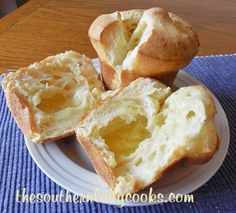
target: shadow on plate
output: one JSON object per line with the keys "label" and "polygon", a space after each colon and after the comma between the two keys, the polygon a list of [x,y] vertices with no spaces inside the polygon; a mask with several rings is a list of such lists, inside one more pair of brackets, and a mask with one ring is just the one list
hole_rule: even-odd
{"label": "shadow on plate", "polygon": [[[78,142],[75,135],[69,137],[62,139],[64,140],[59,140],[56,142],[59,149],[72,161],[78,165],[86,170],[96,173],[88,157],[81,146]],[[151,185],[151,187],[156,188],[160,188],[168,185],[178,181],[191,174],[198,166],[190,166],[192,167],[187,166],[183,166],[183,165],[178,163],[178,164],[166,172],[164,176],[157,182]]]}
{"label": "shadow on plate", "polygon": [[59,149],[72,161],[77,164],[81,167],[85,169],[95,173],[95,171],[90,161],[80,144],[77,140],[75,135],[68,137],[61,140],[59,140],[56,142],[58,146]]}

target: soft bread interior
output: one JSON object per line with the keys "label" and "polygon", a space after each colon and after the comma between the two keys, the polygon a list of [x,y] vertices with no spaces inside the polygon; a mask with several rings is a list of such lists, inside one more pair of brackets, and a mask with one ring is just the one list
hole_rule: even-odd
{"label": "soft bread interior", "polygon": [[113,83],[116,85],[116,88],[119,88],[121,81],[121,73],[123,69],[126,69],[128,64],[131,59],[130,58],[134,57],[135,53],[141,44],[141,37],[145,38],[143,34],[144,29],[146,24],[139,24],[141,18],[143,14],[143,10],[130,10],[132,11],[116,12],[111,15],[118,19],[118,23],[113,24],[110,26],[111,30],[108,30],[106,34],[106,41],[109,41],[109,46],[103,47],[104,53],[106,56],[106,62],[115,69],[117,75],[116,76]]}
{"label": "soft bread interior", "polygon": [[110,41],[108,46],[105,49],[109,64],[115,67],[119,70],[119,66],[121,66],[126,57],[134,48],[137,44],[140,36],[142,35],[143,29],[141,26],[138,26],[140,20],[143,14],[143,10],[130,10],[132,11],[116,12],[112,14],[112,15],[116,17],[119,21],[113,26],[111,26],[112,30],[108,31],[106,37],[107,40]]}
{"label": "soft bread interior", "polygon": [[[177,60],[179,64],[183,63],[178,60],[186,60],[191,56],[192,58],[198,47],[191,47],[194,45],[198,45],[198,43],[192,41],[197,38],[192,38],[192,29],[185,21],[173,14],[167,12],[160,8],[154,8],[146,10],[133,10],[117,12],[99,17],[89,30],[89,34],[92,42],[99,55],[100,59],[106,63],[115,70],[116,74],[113,80],[114,88],[118,88],[122,85],[121,74],[124,71],[138,74],[141,76],[147,76],[147,69],[149,69],[153,72],[152,64],[157,61],[164,61],[173,65]],[[97,46],[97,38],[93,40],[96,30],[99,31],[102,25],[104,25],[104,29],[102,30],[100,39],[101,43]],[[164,68],[154,68],[160,72]],[[140,60],[148,60],[144,63],[140,63]],[[139,58],[141,54],[144,58],[143,59]],[[112,19],[109,24],[106,23],[111,19]],[[174,71],[172,70],[164,70],[165,71]]]}
{"label": "soft bread interior", "polygon": [[[119,194],[122,193],[134,192],[144,188],[160,178],[164,171],[172,165],[182,159],[191,159],[191,162],[202,163],[210,159],[213,155],[217,148],[217,136],[214,119],[215,111],[214,103],[208,91],[202,86],[191,86],[182,88],[171,94],[170,88],[166,87],[154,80],[139,78],[114,97],[106,101],[97,109],[92,111],[79,125],[76,131],[78,138],[87,139],[87,143],[93,143],[96,147],[108,167],[112,169],[112,174],[115,178],[115,183],[111,187],[114,192]],[[98,169],[100,175],[103,172]]]}
{"label": "soft bread interior", "polygon": [[83,115],[94,107],[100,99],[101,93],[104,92],[103,86],[95,69],[92,64],[91,60],[85,56],[72,51],[68,51],[64,53],[49,57],[39,63],[35,63],[26,68],[21,69],[15,73],[11,73],[5,77],[2,84],[5,90],[14,90],[27,104],[31,109],[34,122],[34,131],[30,137],[35,142],[41,142],[50,138],[55,138],[74,132],[74,129],[77,123]]}

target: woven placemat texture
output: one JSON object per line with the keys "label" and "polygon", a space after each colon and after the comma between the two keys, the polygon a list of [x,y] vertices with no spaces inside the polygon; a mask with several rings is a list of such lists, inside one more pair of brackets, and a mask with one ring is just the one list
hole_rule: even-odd
{"label": "woven placemat texture", "polygon": [[225,110],[229,122],[230,130],[230,145],[228,153],[223,164],[216,174],[205,184],[200,188],[194,192],[194,203],[167,203],[150,206],[138,207],[119,207],[93,202],[76,204],[63,202],[63,203],[46,202],[30,204],[31,203],[16,202],[16,191],[26,187],[28,193],[40,193],[59,194],[61,190],[65,190],[49,179],[37,166],[32,159],[25,145],[23,135],[15,123],[5,103],[5,97],[2,88],[0,88],[0,183],[0,212],[99,212],[192,212],[236,212],[236,55],[229,55],[225,56],[196,57],[189,66],[183,69],[203,83],[213,92]]}

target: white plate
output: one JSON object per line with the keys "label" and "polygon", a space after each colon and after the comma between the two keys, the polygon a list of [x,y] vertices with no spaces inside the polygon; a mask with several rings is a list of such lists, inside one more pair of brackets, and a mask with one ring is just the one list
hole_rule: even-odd
{"label": "white plate", "polygon": [[[93,195],[96,188],[100,194],[109,194],[111,193],[104,182],[95,172],[89,160],[74,136],[56,142],[38,145],[26,140],[27,147],[32,157],[41,170],[52,180],[64,188],[74,193],[87,195],[88,194]],[[217,108],[216,123],[220,141],[221,141],[218,152],[214,156],[209,162],[203,165],[190,168],[185,168],[174,171],[168,176],[168,181],[165,180],[153,189],[154,194],[163,193],[166,198],[169,193],[173,193],[188,194],[197,189],[209,180],[217,171],[223,162],[228,150],[229,142],[229,128],[227,119],[222,107],[215,97],[214,100]],[[174,83],[175,86],[180,87],[192,85],[201,83],[189,75],[180,70]],[[140,202],[135,203],[131,202],[126,202],[125,205],[129,206],[157,204],[156,203]],[[99,73],[99,63],[97,59],[93,60],[95,66]],[[113,202],[104,202],[106,203],[119,205],[122,203],[115,201]],[[148,193],[148,190],[147,190],[141,193]]]}

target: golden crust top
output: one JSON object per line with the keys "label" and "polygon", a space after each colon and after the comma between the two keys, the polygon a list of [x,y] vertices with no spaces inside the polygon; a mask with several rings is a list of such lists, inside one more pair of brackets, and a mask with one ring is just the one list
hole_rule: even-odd
{"label": "golden crust top", "polygon": [[[126,72],[140,76],[147,76],[151,77],[161,75],[166,72],[176,72],[181,68],[185,66],[190,62],[197,52],[199,47],[199,43],[197,34],[190,24],[178,16],[161,8],[153,8],[146,10],[135,10],[116,12],[99,16],[91,25],[89,31],[89,37],[101,61],[110,66],[116,73],[115,78],[111,80],[114,88],[119,87],[118,83],[122,84],[122,81],[119,76],[121,72]],[[111,84],[111,82],[107,82],[106,83]]]}

